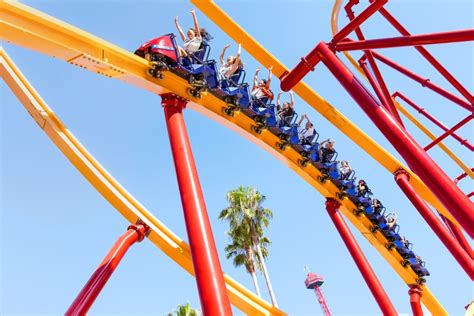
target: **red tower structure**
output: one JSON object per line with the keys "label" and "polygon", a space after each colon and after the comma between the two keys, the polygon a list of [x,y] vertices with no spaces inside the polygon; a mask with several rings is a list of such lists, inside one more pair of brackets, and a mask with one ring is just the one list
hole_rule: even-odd
{"label": "red tower structure", "polygon": [[317,298],[322,310],[324,315],[326,316],[330,316],[332,315],[330,311],[329,307],[320,287],[324,282],[324,280],[322,276],[314,274],[315,273],[310,272],[307,276],[305,281],[305,285],[307,289],[314,289]]}

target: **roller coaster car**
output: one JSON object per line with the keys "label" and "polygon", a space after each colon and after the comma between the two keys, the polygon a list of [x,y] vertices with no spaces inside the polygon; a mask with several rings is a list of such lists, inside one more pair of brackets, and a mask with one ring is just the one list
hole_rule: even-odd
{"label": "roller coaster car", "polygon": [[420,277],[428,276],[430,275],[429,271],[425,268],[425,262],[422,260],[415,257],[416,258],[411,257],[413,258],[409,258],[404,261],[404,265],[410,265],[415,273]]}
{"label": "roller coaster car", "polygon": [[290,142],[292,146],[296,151],[304,156],[309,156],[309,154],[313,149],[316,143],[317,144],[319,149],[318,138],[319,140],[319,134],[314,128],[313,130],[313,134],[309,137],[305,139],[304,138],[301,132],[299,132],[297,136],[298,138],[297,140],[292,137],[290,138]]}
{"label": "roller coaster car", "polygon": [[223,78],[218,78],[218,73],[215,63],[214,66],[214,74],[211,80],[217,84],[209,84],[209,88],[213,94],[227,103],[230,108],[235,109],[239,107],[245,108],[249,107],[250,103],[249,91],[248,90],[248,85],[245,81],[246,73],[244,69],[239,67],[235,73],[231,77],[227,79]]}
{"label": "roller coaster car", "polygon": [[170,70],[188,81],[193,88],[187,92],[196,97],[200,97],[200,92],[206,89],[208,85],[212,86],[218,84],[214,81],[215,75],[215,61],[208,59],[210,51],[210,47],[204,39],[201,48],[196,52],[186,57],[179,58],[178,47],[175,35],[171,33],[151,40],[140,46],[135,52],[135,54],[149,61],[151,66],[147,71],[148,74],[154,77],[162,78],[162,72],[166,70]]}
{"label": "roller coaster car", "polygon": [[375,207],[372,205],[368,206],[370,207],[365,208],[365,213],[371,222],[377,225],[381,224],[386,223],[385,214],[385,207],[381,206],[382,207]]}
{"label": "roller coaster car", "polygon": [[400,240],[401,238],[401,236],[399,234],[400,225],[396,224],[392,227],[389,226],[387,222],[383,222],[378,224],[379,227],[384,236],[390,241],[392,242],[396,240]]}
{"label": "roller coaster car", "polygon": [[412,250],[413,245],[412,244],[408,242],[404,242],[403,240],[394,240],[392,244],[396,249],[401,256],[406,259],[413,258],[415,258],[415,255],[413,251]]}

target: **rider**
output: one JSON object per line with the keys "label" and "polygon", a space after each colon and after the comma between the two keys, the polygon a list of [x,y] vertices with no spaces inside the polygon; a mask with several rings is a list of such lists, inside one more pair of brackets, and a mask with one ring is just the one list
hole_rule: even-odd
{"label": "rider", "polygon": [[334,145],[335,141],[328,139],[321,143],[320,149],[320,153],[321,161],[323,164],[326,163],[330,163],[336,151],[335,152]]}
{"label": "rider", "polygon": [[258,80],[258,76],[260,69],[260,67],[257,68],[254,77],[252,90],[251,94],[254,100],[260,101],[261,103],[265,104],[269,101],[273,101],[274,95],[270,88],[270,85],[272,77],[272,67],[271,65],[268,69],[269,73],[268,75],[268,79],[264,79]]}
{"label": "rider", "polygon": [[294,114],[295,113],[294,108],[294,96],[293,91],[290,91],[290,102],[285,101],[284,103],[283,101],[283,107],[281,107],[281,96],[282,92],[281,90],[278,94],[276,103],[277,111],[278,118],[284,122],[290,125],[290,121]]}
{"label": "rider", "polygon": [[350,165],[348,161],[344,160],[342,161],[341,161],[339,169],[340,175],[340,179],[343,180],[347,180],[351,174],[353,170]]}
{"label": "rider", "polygon": [[220,75],[225,79],[232,85],[237,85],[237,82],[233,82],[231,79],[239,70],[243,69],[243,64],[241,60],[241,44],[238,45],[238,50],[236,56],[229,56],[225,61],[225,54],[226,50],[231,46],[228,43],[223,49],[220,58],[221,65],[219,69]]}
{"label": "rider", "polygon": [[[297,124],[298,130],[298,135],[302,145],[311,145],[312,140],[313,140],[315,133],[315,131],[312,123],[309,119],[306,114],[303,114]],[[301,129],[301,124],[304,119],[306,119],[305,127]]]}
{"label": "rider", "polygon": [[196,14],[194,9],[191,9],[190,12],[193,18],[194,24],[194,28],[189,28],[186,33],[187,37],[185,35],[182,29],[179,24],[178,20],[178,16],[175,17],[175,24],[182,39],[184,43],[182,47],[178,47],[179,57],[186,57],[193,54],[198,51],[201,47],[203,39],[202,35],[202,31],[199,27]]}

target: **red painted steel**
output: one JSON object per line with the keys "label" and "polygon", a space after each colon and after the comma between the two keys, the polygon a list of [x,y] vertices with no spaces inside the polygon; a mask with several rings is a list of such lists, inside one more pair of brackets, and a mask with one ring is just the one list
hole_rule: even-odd
{"label": "red painted steel", "polygon": [[300,59],[302,60],[288,73],[286,70],[280,77],[280,88],[284,91],[288,91],[292,89],[296,84],[302,80],[307,73],[314,70],[314,66],[316,66],[320,61],[316,47],[308,54]]}
{"label": "red painted steel", "polygon": [[437,44],[471,41],[474,41],[474,30],[470,29],[461,30],[437,33],[423,34],[398,37],[376,39],[355,41],[342,41],[335,44],[336,51],[345,51],[362,50],[377,49],[398,47]]}
{"label": "red painted steel", "polygon": [[[377,95],[380,101],[394,116],[399,122],[403,126],[404,126],[403,122],[399,114],[391,97],[387,87],[383,79],[376,63],[374,59],[371,50],[365,52],[365,53],[361,59],[359,59],[359,64],[363,70],[370,83]],[[355,18],[354,12],[352,10],[352,6],[358,3],[358,1],[349,1],[349,3],[344,7],[348,17],[352,22]],[[356,35],[359,40],[365,40],[365,38],[360,27],[358,27],[354,30]],[[378,81],[375,81],[368,67],[366,66],[365,59],[367,59]]]}
{"label": "red painted steel", "polygon": [[422,290],[417,286],[412,286],[408,292],[410,296],[410,304],[413,312],[413,316],[423,316],[423,311],[421,307],[421,302]]}
{"label": "red painted steel", "polygon": [[227,294],[223,276],[203,196],[200,183],[193,156],[182,112],[186,105],[187,101],[171,93],[161,95],[164,109],[169,137],[178,183],[189,242],[201,305],[204,315],[215,316],[232,315],[230,304]]}
{"label": "red painted steel", "polygon": [[396,70],[417,82],[423,86],[433,91],[446,98],[454,103],[459,105],[467,110],[472,112],[474,110],[474,106],[465,101],[446,90],[435,84],[430,81],[430,79],[422,77],[406,68],[394,62],[388,58],[376,52],[373,52],[373,56],[380,61]]}
{"label": "red painted steel", "polygon": [[[459,181],[466,177],[467,177],[467,172],[463,172],[462,174],[454,179],[454,183],[457,184],[458,184]],[[470,170],[474,172],[474,168],[470,168],[472,169]]]}
{"label": "red painted steel", "polygon": [[[409,105],[415,109],[416,111],[424,116],[436,125],[442,129],[442,130],[447,131],[450,129],[442,123],[424,109],[420,107],[410,99],[407,97],[402,93],[398,91],[392,95],[394,99],[395,98],[398,97],[404,101]],[[468,139],[464,139],[457,134],[453,132],[451,136],[460,142],[460,144],[468,148],[469,150],[474,151],[474,146],[470,143]]]}
{"label": "red painted steel", "polygon": [[336,200],[331,198],[326,198],[326,209],[351,255],[381,310],[384,315],[398,315],[396,310],[385,291],[370,265],[346,223],[345,222],[339,210],[340,203]]}
{"label": "red painted steel", "polygon": [[384,107],[380,106],[375,99],[370,93],[357,79],[354,75],[336,55],[329,48],[327,44],[321,42],[317,47],[321,61],[326,65],[331,72],[359,105],[405,160],[407,163],[444,205],[447,209],[472,238],[474,235],[474,215],[473,204],[441,169],[403,128]]}
{"label": "red painted steel", "polygon": [[[445,77],[445,79],[453,85],[469,102],[472,105],[474,102],[474,98],[464,86],[440,63],[434,56],[429,53],[427,49],[421,46],[415,46],[415,49],[436,69]],[[394,28],[398,30],[401,35],[405,36],[409,36],[411,35],[407,29],[399,22],[384,8],[380,8],[379,12]],[[372,2],[373,0],[369,0]]]}
{"label": "red painted steel", "polygon": [[424,150],[427,151],[440,142],[447,137],[451,135],[457,130],[463,126],[471,120],[474,116],[472,113],[471,115],[467,117],[454,126],[450,129],[438,137],[425,147]]}
{"label": "red painted steel", "polygon": [[[439,214],[448,229],[459,244],[469,256],[473,259],[474,259],[474,253],[469,243],[465,237],[462,231],[459,227],[455,225],[447,218],[443,215]],[[467,196],[469,199],[469,194]]]}
{"label": "red painted steel", "polygon": [[126,233],[125,233],[119,238],[95,271],[64,315],[69,316],[86,315],[92,305],[114,271],[128,250],[135,242],[139,242],[143,240],[148,230],[148,226],[141,224],[136,225],[130,225]]}
{"label": "red painted steel", "polygon": [[345,38],[353,31],[357,28],[371,16],[386,4],[389,0],[376,0],[371,4],[363,11],[336,34],[334,36],[331,42],[334,46],[335,45]]}
{"label": "red painted steel", "polygon": [[449,232],[443,224],[431,210],[424,200],[420,197],[411,185],[409,181],[409,174],[404,170],[400,170],[395,173],[395,180],[399,186],[427,223],[460,265],[465,271],[471,279],[474,279],[474,268],[472,258]]}
{"label": "red painted steel", "polygon": [[[289,72],[284,72],[280,77],[280,88],[284,91],[289,91],[299,82],[304,78],[307,73],[314,70],[314,67],[320,62],[318,55],[316,47],[304,57],[302,57],[300,62]],[[348,25],[339,31],[333,38],[331,43],[336,43],[343,39],[353,31],[359,28],[358,27],[385,4],[389,0],[375,0],[372,4],[351,21]]]}

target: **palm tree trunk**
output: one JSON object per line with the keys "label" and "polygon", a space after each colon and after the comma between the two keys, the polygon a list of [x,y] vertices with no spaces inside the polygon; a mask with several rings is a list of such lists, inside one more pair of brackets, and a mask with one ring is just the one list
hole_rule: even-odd
{"label": "palm tree trunk", "polygon": [[254,252],[252,248],[253,247],[247,247],[246,251],[247,255],[251,262],[251,270],[247,272],[249,272],[251,274],[255,289],[258,296],[259,297],[261,297],[261,294],[256,274],[256,268],[254,256]]}
{"label": "palm tree trunk", "polygon": [[262,266],[263,272],[268,290],[271,298],[272,303],[275,307],[279,307],[278,306],[275,296],[272,286],[267,269],[266,268],[265,259],[264,259],[261,251],[260,244],[257,242],[256,246],[258,255]]}
{"label": "palm tree trunk", "polygon": [[254,270],[251,274],[254,285],[256,292],[257,296],[260,297],[261,297],[261,294],[258,283],[256,273]]}

